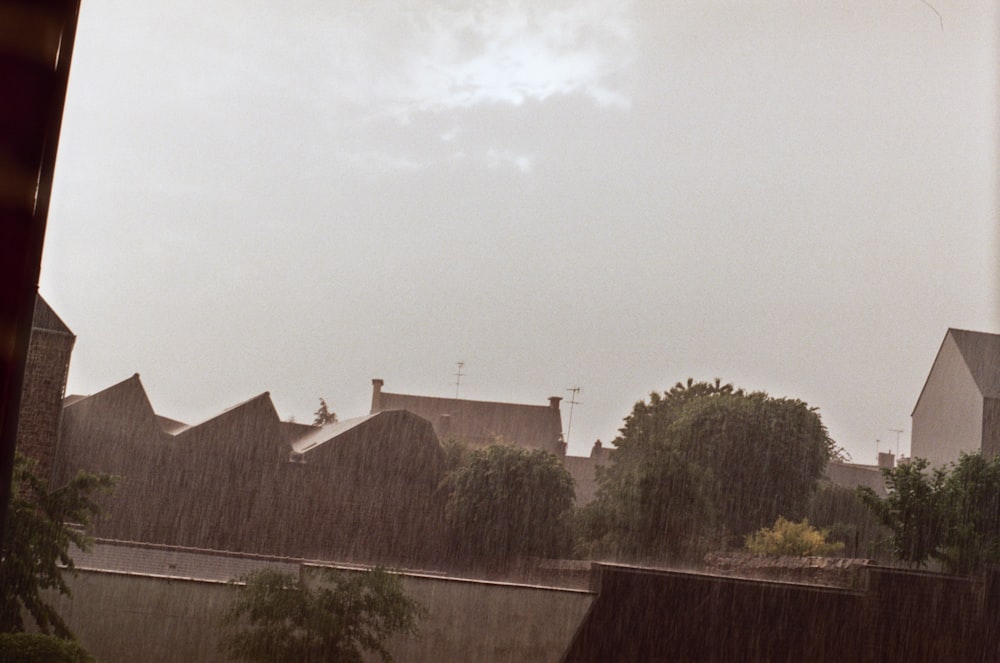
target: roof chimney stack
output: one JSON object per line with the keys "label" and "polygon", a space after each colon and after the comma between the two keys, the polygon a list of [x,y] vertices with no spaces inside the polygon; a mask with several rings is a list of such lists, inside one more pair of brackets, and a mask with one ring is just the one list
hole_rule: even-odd
{"label": "roof chimney stack", "polygon": [[561,397],[551,396],[553,397],[549,397],[549,404],[552,409],[559,410],[560,406]]}
{"label": "roof chimney stack", "polygon": [[383,379],[372,379],[372,384],[373,388],[372,393],[371,411],[370,414],[374,414],[381,411],[381,390],[384,383]]}

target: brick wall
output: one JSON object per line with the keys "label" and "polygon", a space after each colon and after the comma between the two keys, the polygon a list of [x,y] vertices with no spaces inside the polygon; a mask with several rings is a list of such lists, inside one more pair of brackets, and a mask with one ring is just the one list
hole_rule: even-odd
{"label": "brick wall", "polygon": [[62,406],[71,355],[75,337],[69,333],[36,328],[32,330],[29,348],[18,422],[17,450],[37,461],[39,475],[51,480],[54,457],[58,444]]}

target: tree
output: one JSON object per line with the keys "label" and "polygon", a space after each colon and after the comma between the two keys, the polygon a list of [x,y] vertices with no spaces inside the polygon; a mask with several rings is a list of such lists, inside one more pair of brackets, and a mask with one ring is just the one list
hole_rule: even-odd
{"label": "tree", "polygon": [[957,462],[946,467],[929,470],[928,460],[918,458],[884,471],[888,494],[884,499],[868,488],[858,489],[862,500],[891,531],[890,542],[897,559],[915,565],[925,565],[929,559],[937,559],[950,572],[967,574],[978,571],[987,564],[1000,563],[1000,456],[988,460],[979,454],[963,453]]}
{"label": "tree", "polygon": [[944,525],[941,495],[943,491],[946,471],[940,468],[931,472],[927,471],[929,461],[918,458],[883,470],[886,481],[887,497],[882,499],[870,487],[858,487],[858,494],[863,501],[891,532],[890,543],[894,557],[915,566],[925,565],[929,558],[936,555],[943,541]]}
{"label": "tree", "polygon": [[0,663],[94,663],[94,658],[81,646],[76,642],[45,634],[21,632],[17,633],[0,633]]}
{"label": "tree", "polygon": [[72,633],[53,607],[42,599],[43,590],[54,589],[65,596],[72,594],[63,575],[76,573],[69,547],[73,546],[87,550],[91,542],[85,531],[100,510],[93,494],[110,490],[114,483],[112,477],[81,472],[64,486],[51,491],[46,481],[34,473],[34,461],[18,453],[15,462],[7,528],[0,552],[0,632],[20,632],[25,630],[23,616],[25,612],[33,618],[40,632],[72,639]]}
{"label": "tree", "polygon": [[772,528],[763,528],[747,536],[745,542],[745,547],[752,553],[776,556],[828,556],[842,551],[845,545],[841,542],[829,542],[827,539],[830,532],[811,526],[806,518],[798,522],[789,521],[783,517],[779,517]]}
{"label": "tree", "polygon": [[386,663],[393,660],[385,645],[387,638],[396,633],[417,634],[417,621],[425,615],[425,610],[404,592],[400,578],[382,569],[359,572],[348,572],[321,568],[316,586],[312,587],[299,577],[272,569],[263,569],[243,575],[238,581],[246,585],[237,589],[237,594],[222,618],[223,634],[220,646],[228,658],[251,663],[273,663],[278,661],[360,663],[363,659],[363,650],[371,651]]}
{"label": "tree", "polygon": [[774,521],[780,515],[803,516],[811,493],[836,449],[815,409],[798,400],[773,398],[762,392],[747,393],[728,384],[689,381],[677,384],[667,392],[651,394],[648,403],[640,400],[626,418],[611,452],[612,463],[598,471],[597,510],[610,511],[613,515],[604,519],[612,529],[601,536],[616,547],[618,553],[627,557],[692,557],[708,546],[736,544],[748,533]]}
{"label": "tree", "polygon": [[330,411],[327,404],[323,398],[319,398],[320,404],[319,408],[315,411],[313,424],[317,426],[322,426],[338,422],[336,413]]}
{"label": "tree", "polygon": [[944,528],[943,542],[938,557],[949,571],[966,574],[978,571],[988,564],[1000,564],[1000,457],[995,456],[988,460],[979,453],[969,454],[963,453],[957,463],[951,466],[941,493]]}
{"label": "tree", "polygon": [[451,474],[451,491],[447,507],[448,517],[459,551],[499,561],[522,555],[559,556],[568,552],[570,541],[570,522],[574,501],[574,486],[572,476],[552,453],[499,444],[473,451],[467,464]]}

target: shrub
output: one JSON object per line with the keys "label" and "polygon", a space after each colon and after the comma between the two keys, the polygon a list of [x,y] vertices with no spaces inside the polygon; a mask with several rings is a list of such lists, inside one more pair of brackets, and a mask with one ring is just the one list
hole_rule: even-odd
{"label": "shrub", "polygon": [[806,518],[799,522],[793,522],[779,516],[773,527],[761,529],[747,536],[745,542],[746,548],[752,553],[780,556],[828,556],[842,551],[845,546],[842,542],[827,542],[828,531],[818,529],[810,525]]}

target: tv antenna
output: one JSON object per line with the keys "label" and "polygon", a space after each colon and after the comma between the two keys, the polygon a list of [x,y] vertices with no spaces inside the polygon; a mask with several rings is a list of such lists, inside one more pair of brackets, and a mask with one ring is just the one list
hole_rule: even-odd
{"label": "tv antenna", "polygon": [[906,431],[903,429],[887,429],[891,432],[896,433],[896,457],[899,458],[899,435]]}
{"label": "tv antenna", "polygon": [[570,404],[570,410],[567,429],[565,439],[564,441],[568,446],[572,423],[573,411],[575,404],[582,404],[575,399],[577,395],[581,390],[580,386],[566,389],[566,390],[572,392],[569,402]]}
{"label": "tv antenna", "polygon": [[459,395],[461,376],[465,375],[462,371],[465,361],[457,361],[457,371],[454,375],[456,376],[456,380],[455,384],[456,388],[456,394],[455,398],[457,399]]}

